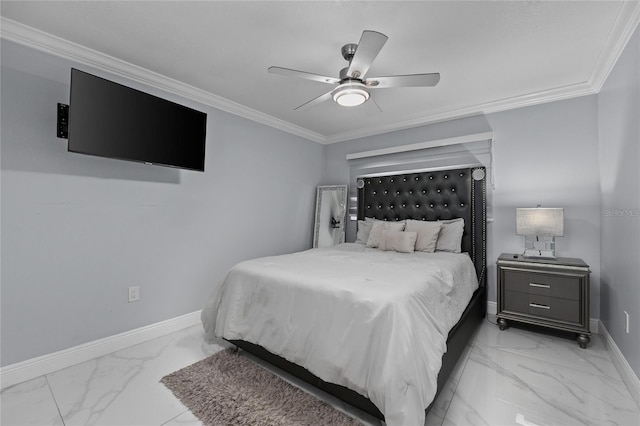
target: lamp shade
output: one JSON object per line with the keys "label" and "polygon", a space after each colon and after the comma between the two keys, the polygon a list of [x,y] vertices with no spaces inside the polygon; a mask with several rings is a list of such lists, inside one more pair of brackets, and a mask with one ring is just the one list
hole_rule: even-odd
{"label": "lamp shade", "polygon": [[564,227],[563,212],[563,208],[516,208],[516,235],[543,236],[563,236]]}

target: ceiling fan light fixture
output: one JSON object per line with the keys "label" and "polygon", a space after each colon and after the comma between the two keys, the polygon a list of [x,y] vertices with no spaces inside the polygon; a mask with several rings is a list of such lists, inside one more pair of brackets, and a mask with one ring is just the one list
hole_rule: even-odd
{"label": "ceiling fan light fixture", "polygon": [[343,83],[337,91],[333,95],[333,101],[340,105],[349,107],[361,105],[368,100],[370,96],[369,92],[364,84],[357,82],[350,82],[348,83]]}

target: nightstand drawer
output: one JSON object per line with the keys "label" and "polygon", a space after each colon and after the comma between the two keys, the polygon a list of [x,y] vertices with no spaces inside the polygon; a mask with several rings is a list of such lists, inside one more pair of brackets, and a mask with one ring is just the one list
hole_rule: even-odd
{"label": "nightstand drawer", "polygon": [[580,277],[563,276],[541,273],[511,270],[504,271],[504,287],[506,291],[516,292],[562,299],[580,300]]}
{"label": "nightstand drawer", "polygon": [[554,259],[544,259],[528,258],[512,253],[502,253],[497,262],[497,323],[501,330],[505,330],[511,321],[524,323],[577,333],[577,340],[581,348],[585,348],[590,341],[589,292],[589,267],[582,259],[561,257]]}
{"label": "nightstand drawer", "polygon": [[551,297],[517,292],[506,291],[504,299],[504,311],[526,314],[563,321],[580,324],[580,306],[579,301]]}

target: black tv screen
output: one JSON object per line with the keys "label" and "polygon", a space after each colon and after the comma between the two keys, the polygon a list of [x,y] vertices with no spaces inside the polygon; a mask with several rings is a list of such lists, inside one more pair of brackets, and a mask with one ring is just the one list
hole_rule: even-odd
{"label": "black tv screen", "polygon": [[68,151],[78,153],[147,163],[200,171],[204,171],[206,127],[207,114],[72,68],[68,128]]}

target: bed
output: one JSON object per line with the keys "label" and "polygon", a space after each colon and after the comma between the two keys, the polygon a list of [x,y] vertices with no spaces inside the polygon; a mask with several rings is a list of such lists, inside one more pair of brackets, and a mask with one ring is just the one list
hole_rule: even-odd
{"label": "bed", "polygon": [[222,285],[218,286],[201,313],[207,337],[220,337],[331,394],[385,421],[389,425],[422,424],[432,401],[443,386],[472,334],[486,313],[486,200],[484,167],[467,168],[358,178],[358,219],[366,222],[439,221],[463,220],[464,228],[458,244],[462,253],[400,253],[353,243],[242,262],[230,270]]}

